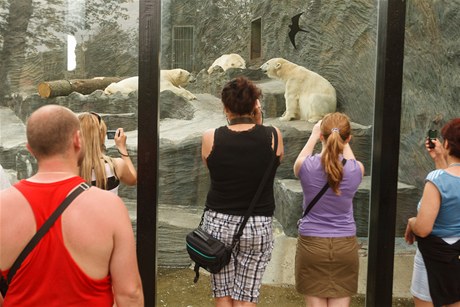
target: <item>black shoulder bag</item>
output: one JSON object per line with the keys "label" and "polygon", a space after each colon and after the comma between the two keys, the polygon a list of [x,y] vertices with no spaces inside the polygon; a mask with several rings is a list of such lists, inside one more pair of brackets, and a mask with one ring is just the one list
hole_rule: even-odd
{"label": "black shoulder bag", "polygon": [[89,188],[89,185],[85,183],[81,183],[80,185],[71,192],[55,210],[51,215],[44,223],[28,243],[10,268],[6,279],[0,274],[0,290],[3,297],[5,297],[10,283],[22,263],[29,254],[53,225],[57,219],[64,211],[76,197]]}
{"label": "black shoulder bag", "polygon": [[[309,204],[306,208],[303,214],[301,220],[300,218],[298,221],[298,225],[299,225],[302,218],[303,218],[305,217],[317,202],[323,195],[327,190],[329,188],[329,184],[327,181],[326,183],[323,187],[315,197]],[[344,157],[342,160],[343,167],[345,165],[347,161]]]}
{"label": "black shoulder bag", "polygon": [[232,251],[242,236],[244,228],[257,202],[273,168],[277,156],[276,155],[278,143],[278,137],[276,129],[272,127],[274,139],[274,156],[262,179],[256,192],[250,204],[242,222],[239,227],[237,232],[234,236],[231,246],[227,246],[219,240],[213,237],[207,232],[201,228],[203,222],[204,212],[198,228],[187,234],[186,239],[186,249],[190,257],[195,263],[194,269],[195,273],[194,284],[199,280],[199,268],[201,267],[213,274],[217,273],[230,262]]}

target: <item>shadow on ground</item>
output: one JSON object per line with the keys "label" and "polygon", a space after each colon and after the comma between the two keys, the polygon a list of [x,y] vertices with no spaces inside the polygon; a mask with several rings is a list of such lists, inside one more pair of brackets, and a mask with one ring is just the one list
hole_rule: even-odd
{"label": "shadow on ground", "polygon": [[[190,268],[180,269],[176,269],[158,268],[156,306],[161,307],[214,307],[214,301],[211,294],[209,275],[205,273],[200,273],[200,280],[195,284],[193,283],[194,273]],[[293,286],[271,286],[263,285],[261,291],[258,307],[296,307],[305,306],[302,296],[298,294]],[[411,300],[394,298],[393,302],[393,306],[400,307],[405,307],[414,306]],[[365,306],[365,300],[363,296],[353,296],[351,307],[358,307]]]}

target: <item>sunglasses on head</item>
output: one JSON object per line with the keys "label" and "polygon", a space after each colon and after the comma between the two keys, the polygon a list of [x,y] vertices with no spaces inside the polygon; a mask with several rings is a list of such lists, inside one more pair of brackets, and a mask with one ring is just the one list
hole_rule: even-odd
{"label": "sunglasses on head", "polygon": [[98,113],[94,112],[89,112],[90,114],[95,116],[98,120],[99,124],[101,124],[101,117]]}

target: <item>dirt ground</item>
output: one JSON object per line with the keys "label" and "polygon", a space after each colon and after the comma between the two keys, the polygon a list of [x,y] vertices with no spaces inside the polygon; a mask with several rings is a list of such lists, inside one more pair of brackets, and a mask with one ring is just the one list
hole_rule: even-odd
{"label": "dirt ground", "polygon": [[[211,293],[209,277],[206,273],[201,273],[198,283],[194,284],[193,281],[195,274],[190,268],[180,269],[174,269],[158,268],[156,306],[161,307],[214,307],[214,301]],[[302,296],[297,293],[293,286],[278,287],[263,285],[261,291],[258,307],[296,307],[305,306]],[[394,299],[393,306],[400,307],[413,306],[412,301],[405,299]],[[364,296],[357,296],[353,297],[351,307],[358,307],[365,306],[365,301]]]}

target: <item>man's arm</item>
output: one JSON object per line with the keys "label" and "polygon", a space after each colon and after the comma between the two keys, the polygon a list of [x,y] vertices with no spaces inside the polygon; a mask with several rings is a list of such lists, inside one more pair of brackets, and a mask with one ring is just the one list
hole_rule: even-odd
{"label": "man's arm", "polygon": [[140,306],[144,306],[143,290],[137,262],[135,241],[131,223],[127,209],[121,200],[120,200],[114,213],[113,219],[115,222],[114,247],[110,263],[110,272],[112,280],[115,301],[117,307]]}

